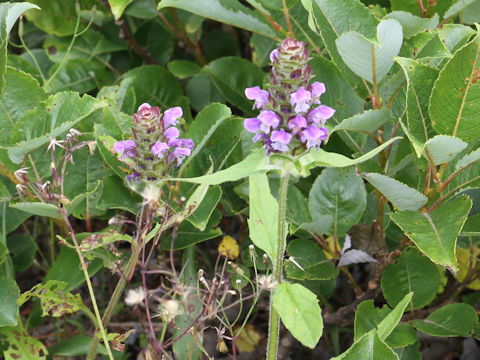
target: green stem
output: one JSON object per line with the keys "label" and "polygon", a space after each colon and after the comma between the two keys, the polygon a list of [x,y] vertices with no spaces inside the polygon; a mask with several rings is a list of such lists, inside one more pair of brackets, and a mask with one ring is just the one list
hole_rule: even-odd
{"label": "green stem", "polygon": [[[113,294],[109,302],[106,310],[103,316],[102,321],[103,326],[107,326],[111,319],[113,312],[119,301],[127,282],[127,277],[131,272],[136,263],[136,258],[133,254],[136,252],[132,248],[132,255],[130,258],[123,273],[120,277]],[[94,360],[97,353],[97,350],[100,340],[97,336],[93,337],[87,357],[87,360]]]}
{"label": "green stem", "polygon": [[[283,261],[286,245],[287,228],[286,223],[287,191],[288,187],[289,173],[286,172],[281,175],[278,202],[278,227],[277,232],[278,236],[277,251],[276,258],[274,259],[273,270],[273,276],[279,284],[282,280]],[[277,358],[278,345],[279,341],[280,317],[277,311],[273,307],[272,298],[270,298],[269,336],[267,348],[267,360],[276,360]]]}
{"label": "green stem", "polygon": [[[15,279],[15,274],[11,257],[9,253],[7,253],[6,258],[2,266],[2,274],[0,274],[0,276],[3,276],[5,278]],[[6,219],[7,203],[5,200],[3,203],[2,225],[2,229],[0,238],[0,242],[2,242],[7,250],[8,252],[7,242],[6,223]]]}

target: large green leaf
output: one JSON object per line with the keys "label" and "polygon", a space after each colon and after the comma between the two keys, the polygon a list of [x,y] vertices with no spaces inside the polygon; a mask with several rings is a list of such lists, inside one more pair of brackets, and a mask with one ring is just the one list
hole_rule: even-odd
{"label": "large green leaf", "polygon": [[[195,211],[186,219],[201,231],[204,231],[207,225],[209,220],[212,213],[215,209],[222,196],[222,192],[221,187],[217,186],[213,186],[209,187],[207,186],[208,190],[200,201],[200,203],[190,205],[196,207]],[[188,209],[188,202],[186,206]],[[199,186],[205,186],[204,184]]]}
{"label": "large green leaf", "polygon": [[375,330],[372,330],[356,341],[354,343],[347,351],[336,357],[331,360],[398,360],[398,357],[389,346],[382,341]]}
{"label": "large green leaf", "polygon": [[[29,335],[22,325],[14,327],[11,326],[0,328],[0,344],[2,345],[3,355],[6,360],[22,359],[23,360],[47,360],[47,349],[42,343],[42,342]],[[5,347],[4,345],[10,345]]]}
{"label": "large green leaf", "polygon": [[283,282],[276,287],[272,296],[272,301],[274,309],[278,312],[283,323],[293,336],[305,346],[313,349],[318,342],[323,332],[323,322],[320,309],[316,295],[305,287],[299,284],[292,284],[287,282]]}
{"label": "large green leaf", "polygon": [[255,12],[234,0],[204,0],[200,2],[196,1],[182,0],[162,0],[157,7],[160,9],[167,7],[175,7],[211,19],[238,27],[270,37],[275,36],[274,30]]}
{"label": "large green leaf", "polygon": [[338,275],[339,271],[327,258],[321,247],[307,239],[295,239],[288,244],[287,251],[288,255],[294,259],[295,263],[291,261],[288,262],[286,267],[287,277],[298,280],[328,280]]}
{"label": "large green leaf", "polygon": [[22,162],[25,156],[32,151],[48,143],[52,138],[56,138],[62,135],[71,128],[75,126],[82,120],[96,110],[104,106],[104,104],[85,94],[81,99],[76,93],[70,92],[62,92],[51,96],[35,108],[25,113],[16,125],[13,134],[13,138],[16,143],[16,145],[8,150],[8,155],[13,162],[18,164]]}
{"label": "large green leaf", "polygon": [[359,221],[366,207],[366,191],[362,178],[357,176],[354,167],[341,169],[335,168],[328,168],[322,171],[321,175],[317,177],[310,191],[309,198],[309,208],[312,218],[317,221],[323,218],[331,219],[331,224],[328,228],[326,234],[339,237],[344,236],[349,229]]}
{"label": "large green leaf", "polygon": [[453,159],[462,151],[467,148],[468,144],[458,138],[452,136],[444,135],[438,135],[428,140],[425,144],[425,155],[431,158],[434,164],[437,165],[450,162]]}
{"label": "large green leaf", "polygon": [[379,323],[378,328],[378,334],[380,339],[384,340],[392,333],[399,322],[407,306],[412,299],[413,293],[411,292],[406,295],[384,319]]}
{"label": "large green leaf", "polygon": [[418,157],[422,156],[425,142],[429,139],[433,131],[428,111],[429,100],[435,79],[438,77],[438,70],[434,68],[424,65],[412,59],[398,57],[394,60],[403,68],[407,82],[407,97],[406,101],[407,107],[407,125],[411,139],[410,139],[416,151]]}
{"label": "large green leaf", "polygon": [[385,298],[391,306],[396,306],[408,293],[413,292],[413,296],[411,300],[411,309],[417,309],[429,304],[435,297],[440,285],[440,274],[436,266],[427,258],[423,256],[414,248],[410,248],[401,255],[397,263],[388,265],[382,274],[381,285]]}
{"label": "large green leaf", "polygon": [[414,320],[413,325],[420,331],[429,335],[444,337],[470,336],[473,328],[478,322],[478,316],[475,309],[469,305],[461,303],[453,303],[445,306],[433,312],[424,320]]}
{"label": "large green leaf", "polygon": [[410,210],[391,213],[390,217],[405,233],[416,245],[421,251],[435,263],[458,270],[455,254],[455,250],[457,238],[466,220],[472,205],[471,199],[465,196],[460,196],[438,207],[431,212],[410,211]]}
{"label": "large green leaf", "polygon": [[428,199],[427,197],[418,191],[394,179],[384,175],[376,173],[363,173],[362,176],[375,187],[399,210],[417,210],[427,203]]}
{"label": "large green leaf", "polygon": [[[249,180],[250,213],[248,222],[250,238],[255,245],[267,253],[273,262],[276,258],[279,244],[277,239],[278,219],[278,204],[276,200],[271,194],[267,176],[261,173],[259,174],[250,175]],[[286,238],[281,240],[285,242]],[[283,248],[286,247],[284,243]]]}
{"label": "large green leaf", "polygon": [[6,146],[12,143],[12,133],[16,124],[22,115],[28,110],[32,109],[40,102],[45,100],[46,96],[45,92],[34,78],[28,74],[10,67],[6,67],[5,78],[6,82],[4,91],[0,94],[0,126],[2,130],[0,134],[0,146]]}
{"label": "large green leaf", "polygon": [[18,307],[17,300],[20,294],[20,291],[15,281],[11,279],[0,279],[0,328],[6,326],[15,326],[17,323],[18,311]]}
{"label": "large green leaf", "polygon": [[466,8],[470,5],[477,1],[478,0],[457,0],[452,4],[444,14],[444,18],[447,18],[452,17]]}
{"label": "large green leaf", "polygon": [[360,132],[373,133],[387,122],[390,120],[390,111],[387,109],[379,109],[375,110],[369,110],[355,115],[342,121],[342,122],[335,127],[333,131],[337,131],[341,130],[348,131],[355,131]]}
{"label": "large green leaf", "polygon": [[[253,103],[246,98],[244,92],[245,88],[261,85],[264,77],[264,73],[259,67],[244,59],[236,57],[225,57],[213,61],[204,67],[203,71],[208,74],[211,79],[225,98],[232,104],[247,113],[252,113],[252,109]],[[235,69],[234,73],[231,69]]]}
{"label": "large green leaf", "polygon": [[439,22],[439,17],[437,13],[431,18],[422,18],[414,15],[408,12],[402,11],[394,11],[385,15],[385,19],[395,19],[402,25],[403,31],[405,38],[409,38],[418,33],[428,29],[431,30],[435,29]]}
{"label": "large green leaf", "polygon": [[347,66],[357,75],[371,83],[379,83],[384,76],[388,73],[394,62],[393,58],[399,54],[403,39],[402,27],[395,19],[388,19],[380,22],[377,28],[377,40],[378,44],[367,39],[357,32],[348,32],[340,35],[336,41],[337,48],[340,55]]}
{"label": "large green leaf", "polygon": [[26,11],[30,9],[39,9],[39,7],[35,5],[28,2],[8,3],[10,2],[0,4],[0,92],[2,92],[6,80],[4,77],[7,60],[7,46],[9,39],[9,34],[13,26],[19,17]]}
{"label": "large green leaf", "polygon": [[480,119],[480,103],[477,101],[480,96],[480,88],[478,68],[480,60],[480,35],[477,35],[472,41],[457,51],[440,72],[438,79],[435,83],[430,100],[429,112],[433,127],[437,133],[455,136],[467,141],[475,139],[480,136],[480,129],[477,124]]}
{"label": "large green leaf", "polygon": [[58,212],[58,208],[55,205],[42,202],[18,202],[10,204],[10,207],[34,215],[49,217],[55,219],[62,219],[62,215]]}

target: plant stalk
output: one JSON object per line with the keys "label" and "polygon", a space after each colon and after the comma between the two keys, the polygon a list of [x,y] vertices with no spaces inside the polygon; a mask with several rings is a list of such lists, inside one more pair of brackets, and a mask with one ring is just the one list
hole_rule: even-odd
{"label": "plant stalk", "polygon": [[[285,172],[281,175],[278,202],[278,208],[277,251],[276,258],[274,259],[273,270],[273,276],[279,284],[282,280],[283,261],[286,245],[286,239],[287,233],[286,218],[287,196],[289,173]],[[267,360],[276,360],[277,356],[279,340],[280,322],[280,316],[273,306],[272,296],[270,302],[269,331],[269,335],[267,349]]]}

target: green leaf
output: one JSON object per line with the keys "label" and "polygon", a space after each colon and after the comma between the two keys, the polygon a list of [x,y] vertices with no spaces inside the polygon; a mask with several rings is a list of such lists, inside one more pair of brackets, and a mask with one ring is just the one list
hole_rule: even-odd
{"label": "green leaf", "polygon": [[[92,337],[81,335],[76,335],[56,343],[48,348],[49,356],[78,356],[87,355],[92,341]],[[107,355],[105,348],[100,344],[98,348],[97,354],[103,355]]]}
{"label": "green leaf", "polygon": [[[271,194],[267,176],[264,174],[254,174],[249,177],[249,194],[250,213],[248,223],[250,238],[255,246],[265,251],[270,258],[275,261],[279,244],[277,239],[278,217],[278,204],[276,200]],[[282,241],[286,241],[284,238]]]}
{"label": "green leaf", "polygon": [[[252,114],[252,109],[253,103],[247,99],[244,93],[246,87],[261,86],[264,76],[263,71],[258,67],[252,63],[244,59],[236,57],[225,57],[213,61],[202,69],[211,79],[225,98],[232,104],[239,108],[248,114]],[[235,69],[234,73],[231,69]]]}
{"label": "green leaf", "polygon": [[9,251],[6,245],[2,242],[0,242],[0,265],[4,263],[5,261],[9,256]]}
{"label": "green leaf", "polygon": [[62,219],[62,217],[58,211],[58,209],[55,205],[41,202],[19,202],[17,203],[11,203],[9,207],[34,215],[43,216],[52,218],[57,219]]}
{"label": "green leaf", "polygon": [[253,33],[250,39],[250,46],[252,50],[252,60],[257,66],[262,67],[269,65],[270,61],[269,56],[271,52],[276,48],[277,44],[276,40],[266,37],[256,33]]}
{"label": "green leaf", "polygon": [[429,100],[435,79],[438,77],[438,70],[419,63],[412,59],[397,57],[395,60],[402,68],[407,79],[407,125],[409,133],[412,138],[411,140],[418,157],[422,156],[424,147],[424,143],[428,140],[433,131],[428,111]]}
{"label": "green leaf", "polygon": [[413,327],[413,326],[407,323],[402,323],[397,326],[389,336],[385,340],[387,344],[391,347],[395,349],[407,346],[413,344],[418,340],[417,333]]}
{"label": "green leaf", "polygon": [[403,30],[403,34],[405,38],[409,38],[418,33],[428,29],[432,30],[436,28],[439,22],[439,17],[437,13],[432,18],[421,18],[412,14],[408,12],[402,11],[394,11],[388,14],[383,18],[388,19],[394,19],[398,21],[402,26]]}
{"label": "green leaf", "polygon": [[347,351],[336,357],[332,358],[332,360],[362,360],[367,358],[370,360],[398,360],[397,356],[390,347],[381,340],[375,330],[372,330],[356,341]]}
{"label": "green leaf", "polygon": [[282,282],[276,288],[272,296],[272,301],[274,309],[278,312],[283,323],[293,336],[305,346],[313,349],[318,342],[323,332],[323,322],[320,309],[316,295],[312,292],[300,284],[293,284],[286,282]]}
{"label": "green leaf", "polygon": [[7,244],[15,271],[23,271],[27,269],[33,262],[36,253],[38,249],[37,245],[34,240],[30,235],[17,234],[13,234],[7,237]]}
{"label": "green leaf", "polygon": [[454,3],[453,3],[443,15],[445,19],[451,17],[452,17],[463,10],[470,5],[477,1],[478,0],[458,0]]}
{"label": "green leaf", "polygon": [[134,0],[108,0],[112,14],[114,15],[114,19],[117,20],[122,16],[123,12],[128,5],[128,4],[132,2]]}
{"label": "green leaf", "polygon": [[480,22],[480,1],[474,1],[473,3],[468,6],[464,8],[460,15],[462,20],[462,23],[472,25],[477,22]]}
{"label": "green leaf", "polygon": [[5,184],[1,181],[0,182],[0,202],[9,201],[12,199],[12,195],[10,191]]}
{"label": "green leaf", "polygon": [[[295,239],[288,244],[287,251],[288,255],[294,258],[295,263],[288,261],[286,267],[287,277],[298,280],[327,280],[336,277],[340,271],[327,259],[322,249],[318,245],[307,239]],[[301,268],[298,267],[299,264]]]}
{"label": "green leaf", "polygon": [[[186,219],[201,231],[204,231],[206,227],[210,217],[212,213],[215,209],[222,196],[222,192],[221,187],[217,186],[208,187],[208,190],[199,204],[194,204],[190,205],[195,207],[195,211]],[[188,208],[188,202],[187,205]]]}
{"label": "green leaf", "polygon": [[339,130],[364,132],[369,133],[373,133],[387,122],[390,120],[390,110],[386,109],[379,109],[377,110],[368,110],[359,114],[353,116],[344,120],[333,129],[334,133]]}
{"label": "green leaf", "polygon": [[456,164],[455,167],[455,171],[457,171],[460,169],[464,168],[473,164],[474,163],[478,162],[480,159],[480,148],[479,148],[461,158]]}
{"label": "green leaf", "polygon": [[367,39],[357,32],[350,32],[340,35],[336,41],[338,51],[346,65],[357,75],[371,83],[375,81],[378,83],[388,72],[394,63],[393,58],[399,54],[403,39],[402,27],[396,20],[390,19],[381,21],[377,28],[377,35],[378,45]]}
{"label": "green leaf", "polygon": [[163,0],[158,4],[158,9],[162,9],[166,7],[174,7],[214,20],[241,28],[249,31],[254,32],[271,37],[276,35],[271,27],[261,19],[259,15],[235,0],[205,0],[200,2],[185,0]]}
{"label": "green leaf", "polygon": [[477,35],[472,41],[457,51],[440,72],[438,79],[435,83],[430,100],[429,112],[433,127],[437,133],[455,136],[467,142],[480,136],[480,130],[477,125],[480,115],[480,104],[477,100],[480,96],[480,87],[478,70],[480,53],[480,35]]}
{"label": "green leaf", "polygon": [[[412,344],[398,349],[395,349],[395,353],[398,355],[398,359],[401,360],[422,360],[423,358],[422,354],[420,351],[420,341],[417,341]],[[415,330],[413,330],[415,334],[416,334]]]}
{"label": "green leaf", "polygon": [[418,210],[427,203],[428,199],[427,197],[418,191],[394,179],[384,175],[375,173],[363,173],[362,176],[363,177],[376,188],[399,210]]}
{"label": "green leaf", "polygon": [[0,279],[0,328],[6,326],[13,326],[17,325],[18,309],[17,299],[19,299],[20,291],[15,281],[11,279]]}
{"label": "green leaf", "polygon": [[186,94],[191,104],[192,108],[199,112],[206,106],[212,103],[217,102],[225,102],[225,99],[216,86],[207,74],[202,72],[194,75],[191,79],[189,79],[186,85]]}
{"label": "green leaf", "polygon": [[425,320],[414,320],[413,325],[420,331],[429,335],[444,337],[455,337],[460,336],[469,337],[473,328],[478,322],[478,316],[475,309],[469,305],[461,303],[455,303],[444,306],[430,314]]}
{"label": "green leaf", "polygon": [[16,125],[13,135],[14,139],[17,143],[14,147],[9,148],[8,154],[13,163],[20,164],[28,153],[48,143],[52,138],[56,138],[62,135],[71,128],[75,126],[94,111],[106,105],[85,94],[81,99],[76,93],[70,92],[62,92],[51,96],[44,102],[40,103],[37,107],[25,113]]}
{"label": "green leaf", "polygon": [[357,176],[354,167],[344,169],[328,168],[322,171],[321,175],[317,177],[310,191],[309,198],[309,208],[312,218],[317,220],[323,218],[328,218],[332,219],[332,224],[327,230],[326,234],[339,237],[344,236],[349,229],[359,221],[366,207],[366,191],[362,178]]}
{"label": "green leaf", "polygon": [[6,349],[2,346],[3,354],[5,360],[12,360],[16,359],[29,360],[47,360],[47,350],[42,342],[30,336],[23,327],[20,325],[16,327],[9,326],[7,327],[0,327],[0,336],[1,340],[0,345],[5,345],[9,345]]}
{"label": "green leaf", "polygon": [[173,60],[167,64],[167,67],[171,73],[180,79],[185,79],[194,75],[200,72],[202,68],[197,64],[193,62],[185,60]]}
{"label": "green leaf", "polygon": [[45,100],[46,96],[45,92],[34,78],[28,74],[7,66],[5,74],[5,80],[6,82],[4,91],[0,94],[0,126],[3,129],[0,134],[0,146],[12,145],[12,136],[13,130],[18,121],[25,112],[35,107],[40,102]]}
{"label": "green leaf", "polygon": [[416,309],[421,308],[429,304],[435,297],[440,285],[440,274],[437,267],[427,258],[423,256],[414,248],[410,248],[402,254],[396,264],[391,264],[386,267],[382,275],[381,286],[386,299],[391,306],[396,306],[408,293],[413,292],[413,296],[411,302],[411,309]]}
{"label": "green leaf", "polygon": [[456,240],[466,220],[472,205],[471,199],[465,196],[460,196],[438,207],[431,212],[403,211],[389,214],[391,218],[415,244],[421,251],[435,263],[440,265],[452,267],[454,270],[458,270],[455,254]]}
{"label": "green leaf", "polygon": [[412,300],[413,292],[411,292],[406,295],[384,319],[379,323],[377,332],[380,339],[385,340],[392,332],[400,321],[403,314],[407,306],[410,302]]}
{"label": "green leaf", "polygon": [[429,151],[428,152],[427,157],[430,156],[436,166],[437,165],[450,162],[453,159],[462,151],[469,145],[458,138],[450,136],[444,135],[438,135],[426,141],[425,148],[425,152]]}
{"label": "green leaf", "polygon": [[[120,209],[135,214],[137,213],[141,206],[142,198],[128,187],[123,180],[116,176],[111,175],[105,178],[103,182],[103,190],[100,198],[96,204],[97,207],[103,210],[116,209]],[[122,197],[118,195],[122,193]]]}

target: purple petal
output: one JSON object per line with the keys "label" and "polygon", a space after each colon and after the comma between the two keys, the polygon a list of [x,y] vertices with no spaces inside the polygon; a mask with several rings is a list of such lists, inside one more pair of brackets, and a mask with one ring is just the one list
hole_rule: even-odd
{"label": "purple petal", "polygon": [[318,82],[314,82],[311,86],[311,91],[313,98],[318,98],[323,94],[327,91],[326,90],[324,83]]}
{"label": "purple petal", "polygon": [[170,127],[164,132],[164,136],[168,139],[166,140],[173,140],[178,138],[179,134],[179,130],[175,127]]}
{"label": "purple petal", "polygon": [[272,51],[271,52],[269,57],[271,62],[273,63],[277,58],[278,60],[279,54],[279,49],[277,48]]}
{"label": "purple petal", "polygon": [[312,110],[308,113],[308,120],[313,123],[316,124],[322,123],[320,124],[325,124],[326,120],[327,120],[333,116],[336,110],[332,108],[325,105],[320,105],[320,106]]}
{"label": "purple petal", "polygon": [[328,129],[316,126],[317,125],[311,125],[302,131],[301,140],[302,142],[306,142],[306,145],[307,149],[312,147],[315,146],[320,146],[323,140],[325,140],[328,136]]}
{"label": "purple petal", "polygon": [[175,107],[169,109],[165,111],[163,118],[163,123],[165,128],[169,128],[168,127],[173,125],[174,127],[177,123],[177,119],[183,116],[183,111],[181,107]]}
{"label": "purple petal", "polygon": [[301,129],[307,127],[307,121],[304,116],[298,115],[289,120],[288,127],[290,129]]}
{"label": "purple petal", "polygon": [[259,119],[255,118],[246,118],[244,121],[244,126],[247,131],[254,133],[260,130],[261,122]]}
{"label": "purple petal", "polygon": [[296,91],[292,93],[291,92],[290,102],[292,106],[295,106],[295,112],[300,113],[308,111],[309,107],[310,107],[309,103],[311,102],[312,98],[312,96],[310,92],[302,87],[301,87]]}
{"label": "purple petal", "polygon": [[168,150],[169,148],[168,144],[158,141],[152,146],[151,151],[154,156],[158,156],[159,158],[163,158],[165,154]]}
{"label": "purple petal", "polygon": [[136,147],[136,143],[132,140],[126,140],[124,141],[120,141],[116,142],[113,146],[116,152],[122,154],[122,158],[130,157],[134,157],[137,156]]}
{"label": "purple petal", "polygon": [[191,150],[194,148],[194,142],[190,139],[174,139],[168,142],[169,147],[170,146],[187,148]]}
{"label": "purple petal", "polygon": [[273,130],[270,138],[272,142],[279,142],[285,144],[289,144],[292,138],[292,135],[284,130],[285,129],[282,129],[278,130]]}
{"label": "purple petal", "polygon": [[127,179],[130,183],[132,180],[136,180],[139,184],[140,180],[140,176],[142,176],[138,173],[133,173],[127,176]]}
{"label": "purple petal", "polygon": [[268,103],[269,99],[269,92],[265,90],[262,90],[259,86],[255,86],[255,87],[246,88],[245,91],[245,96],[250,100],[255,100],[255,102],[253,108],[257,108],[258,109],[263,107]]}
{"label": "purple petal", "polygon": [[191,154],[191,149],[179,147],[177,147],[168,157],[169,164],[176,160],[176,167],[178,167],[183,161],[183,159]]}
{"label": "purple petal", "polygon": [[257,117],[261,122],[260,130],[261,130],[266,133],[270,133],[270,128],[274,128],[273,129],[277,128],[280,123],[281,119],[275,112],[268,110],[262,110],[258,116]]}

